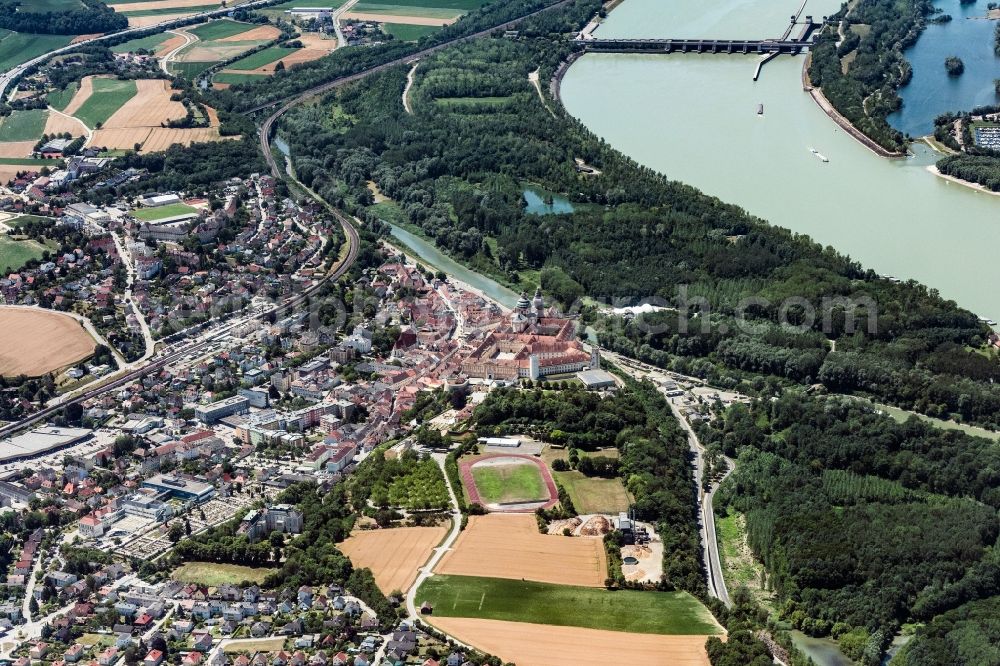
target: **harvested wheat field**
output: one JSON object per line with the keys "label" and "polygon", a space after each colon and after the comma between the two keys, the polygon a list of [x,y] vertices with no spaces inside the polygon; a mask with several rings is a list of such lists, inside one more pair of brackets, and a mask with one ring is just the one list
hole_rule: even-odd
{"label": "harvested wheat field", "polygon": [[239,139],[239,136],[231,136],[223,137],[219,135],[218,128],[208,127],[204,128],[179,129],[165,128],[154,128],[141,149],[143,153],[163,151],[175,144],[180,144],[186,147],[194,143],[210,142],[224,140]]}
{"label": "harvested wheat field", "polygon": [[222,43],[229,42],[236,42],[257,41],[266,42],[277,38],[282,33],[279,29],[271,25],[266,25],[250,29],[247,31],[219,39],[214,41]]}
{"label": "harvested wheat field", "polygon": [[35,141],[12,141],[10,142],[0,142],[0,158],[25,158],[30,157],[36,143]]}
{"label": "harvested wheat field", "polygon": [[412,25],[443,26],[450,25],[458,20],[461,17],[444,18],[426,17],[407,15],[397,15],[376,13],[354,12],[347,12],[342,15],[342,19],[349,20],[367,21],[404,24]]}
{"label": "harvested wheat field", "polygon": [[447,527],[405,527],[398,528],[371,530],[357,530],[337,547],[348,556],[356,567],[366,567],[372,570],[377,585],[385,595],[397,590],[405,592],[415,581],[418,569],[426,563],[435,547],[443,540],[448,531]]}
{"label": "harvested wheat field", "polygon": [[606,556],[602,539],[595,538],[552,536],[539,533],[535,516],[531,514],[491,514],[482,516],[471,516],[467,527],[461,534],[451,550],[443,557],[435,572],[442,574],[518,579],[557,584],[597,587],[603,587],[607,574]]}
{"label": "harvested wheat field", "polygon": [[39,309],[9,308],[0,308],[0,375],[7,376],[27,375],[38,376],[57,370],[87,358],[93,354],[96,345],[94,340],[75,319],[63,314]]}
{"label": "harvested wheat field", "polygon": [[161,79],[153,80],[136,80],[137,94],[122,106],[104,123],[103,128],[114,129],[149,127],[160,127],[161,122],[183,118],[187,114],[183,103],[170,100],[172,92],[168,81]]}
{"label": "harvested wheat field", "polygon": [[573,664],[577,666],[603,666],[609,663],[632,663],[662,666],[708,666],[709,662],[705,646],[708,636],[698,635],[691,636],[642,634],[481,619],[428,617],[431,624],[463,642],[520,666],[550,666],[554,664]]}
{"label": "harvested wheat field", "polygon": [[135,148],[135,144],[144,144],[152,131],[149,127],[141,128],[102,129],[94,131],[89,145],[114,150],[131,150]]}
{"label": "harvested wheat field", "polygon": [[31,169],[31,167],[14,165],[0,165],[0,184],[4,185],[8,184],[11,180],[15,179],[18,173],[24,171]]}
{"label": "harvested wheat field", "polygon": [[47,119],[44,131],[47,134],[60,134],[68,132],[75,137],[83,136],[87,136],[87,129],[79,119],[50,110]]}
{"label": "harvested wheat field", "polygon": [[81,80],[77,91],[70,102],[63,111],[66,115],[74,115],[93,93],[93,76],[86,76]]}

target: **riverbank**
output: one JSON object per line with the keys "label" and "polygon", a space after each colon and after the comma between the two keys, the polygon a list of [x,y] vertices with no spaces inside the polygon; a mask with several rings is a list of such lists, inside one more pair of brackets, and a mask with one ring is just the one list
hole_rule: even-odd
{"label": "riverbank", "polygon": [[907,157],[907,153],[889,151],[877,143],[854,126],[849,120],[836,110],[823,93],[821,88],[812,86],[809,78],[808,71],[812,56],[807,56],[802,69],[802,82],[803,90],[807,92],[826,115],[853,138],[870,151],[880,157],[894,159]]}
{"label": "riverbank", "polygon": [[934,165],[930,165],[925,168],[930,172],[942,179],[958,184],[973,190],[986,194],[994,196],[1000,196],[1000,192],[996,192],[989,189],[982,185],[961,179],[956,177],[941,173],[939,169]]}

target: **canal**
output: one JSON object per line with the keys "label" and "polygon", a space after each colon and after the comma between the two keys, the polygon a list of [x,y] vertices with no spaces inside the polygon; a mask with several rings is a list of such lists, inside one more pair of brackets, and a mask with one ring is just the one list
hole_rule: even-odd
{"label": "canal", "polygon": [[[562,86],[562,99],[568,111],[616,148],[673,179],[684,181],[773,223],[810,236],[887,275],[921,281],[983,317],[1000,318],[1000,301],[991,286],[1000,282],[1000,268],[993,249],[1000,244],[1000,198],[943,180],[926,170],[939,156],[922,144],[914,144],[915,156],[901,161],[878,158],[846,134],[823,113],[801,87],[802,57],[781,56],[766,66],[759,82],[752,82],[756,56],[699,54],[650,55],[592,54],[579,59],[568,71]],[[708,4],[691,0],[626,0],[597,31],[597,37],[710,37],[723,38],[781,36],[801,0],[732,0]],[[806,13],[819,17],[835,11],[840,0],[809,0]],[[830,159],[826,164],[809,151],[812,147]]]}
{"label": "canal", "polygon": [[469,269],[456,262],[439,250],[430,242],[398,226],[390,224],[392,236],[413,255],[432,267],[465,284],[489,298],[509,308],[513,308],[518,299],[518,294],[487,277]]}

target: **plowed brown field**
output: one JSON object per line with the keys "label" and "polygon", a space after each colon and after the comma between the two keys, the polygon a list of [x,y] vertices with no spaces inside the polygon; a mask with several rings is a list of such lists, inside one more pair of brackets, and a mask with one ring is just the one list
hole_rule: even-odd
{"label": "plowed brown field", "polygon": [[490,514],[482,516],[471,516],[467,527],[461,534],[451,550],[444,556],[435,571],[444,574],[527,580],[557,584],[602,587],[607,576],[607,561],[602,539],[597,538],[544,535],[539,533],[534,514]]}
{"label": "plowed brown field", "polygon": [[418,569],[428,560],[434,548],[442,541],[448,530],[444,527],[407,527],[387,529],[354,531],[353,535],[339,545],[341,551],[348,556],[356,567],[366,567],[372,570],[377,586],[386,594],[396,590],[405,592],[415,581]]}
{"label": "plowed brown field", "polygon": [[0,373],[4,376],[16,376],[22,373],[29,376],[39,376],[75,363],[93,354],[96,344],[94,340],[76,320],[66,315],[51,311],[17,308],[0,308]]}
{"label": "plowed brown field", "polygon": [[461,641],[520,666],[551,666],[555,664],[572,664],[576,666],[603,666],[610,663],[623,664],[643,664],[651,666],[708,666],[709,662],[705,646],[708,636],[677,636],[625,633],[591,629],[478,619],[430,617],[430,623]]}

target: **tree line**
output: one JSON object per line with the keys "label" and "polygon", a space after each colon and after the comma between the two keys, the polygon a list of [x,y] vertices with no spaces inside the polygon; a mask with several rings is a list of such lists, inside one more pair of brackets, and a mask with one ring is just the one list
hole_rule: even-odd
{"label": "tree line", "polygon": [[100,0],[79,0],[84,4],[84,8],[57,12],[47,11],[43,12],[35,11],[30,7],[30,0],[6,0],[0,3],[0,28],[22,33],[66,35],[75,35],[114,32],[128,27],[127,17],[117,13]]}

